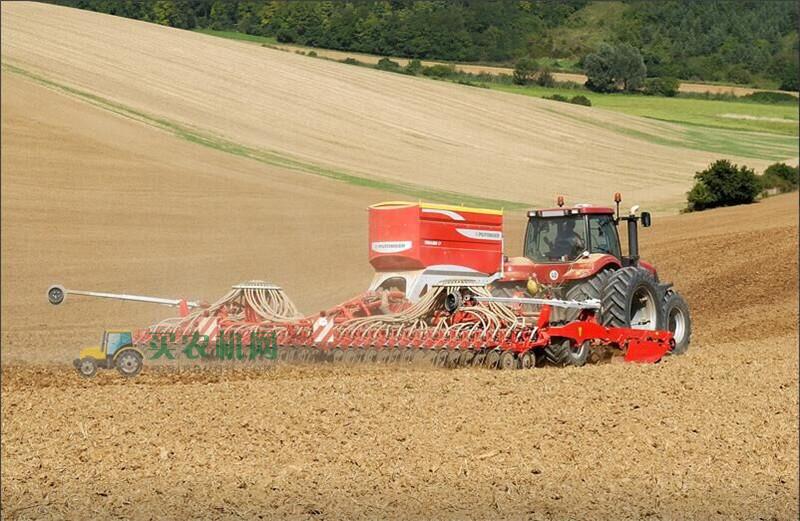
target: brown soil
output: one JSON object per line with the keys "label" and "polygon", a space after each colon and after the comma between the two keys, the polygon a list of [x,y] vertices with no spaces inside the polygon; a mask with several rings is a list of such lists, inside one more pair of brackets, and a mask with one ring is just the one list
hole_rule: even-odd
{"label": "brown soil", "polygon": [[[696,172],[717,158],[718,154],[651,143],[635,137],[637,131],[679,142],[685,138],[684,127],[619,113],[526,97],[358,68],[210,36],[112,16],[43,4],[5,2],[2,6],[2,58],[5,63],[159,118],[190,126],[250,147],[277,152],[313,164],[371,178],[381,178],[494,199],[549,204],[557,193],[564,193],[572,200],[607,200],[611,186],[638,201],[670,210],[681,204]],[[733,158],[761,171],[768,161]]]}
{"label": "brown soil", "polygon": [[[75,298],[58,308],[46,304],[43,291],[54,281],[76,288],[212,299],[232,283],[259,277],[281,284],[306,312],[340,301],[368,285],[365,205],[394,196],[270,167],[190,144],[4,72],[2,79],[2,467],[1,514],[6,519],[270,519],[798,519],[798,247],[796,194],[771,198],[754,205],[658,219],[641,234],[642,252],[686,297],[694,313],[695,339],[688,354],[648,366],[613,363],[579,368],[507,372],[386,367],[212,367],[181,371],[153,367],[131,382],[107,371],[92,380],[80,379],[66,363],[106,328],[140,326],[173,313],[169,308]],[[507,215],[508,244],[520,245],[523,215]],[[7,43],[3,5],[3,60]]]}

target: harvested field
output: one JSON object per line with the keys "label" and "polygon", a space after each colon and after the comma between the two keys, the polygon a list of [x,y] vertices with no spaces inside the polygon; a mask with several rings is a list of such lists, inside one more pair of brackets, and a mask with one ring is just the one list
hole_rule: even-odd
{"label": "harvested field", "polygon": [[[2,59],[7,68],[48,81],[107,108],[163,126],[201,134],[210,145],[264,156],[274,163],[292,162],[298,170],[331,176],[353,175],[364,183],[410,184],[404,192],[413,197],[444,196],[451,191],[485,199],[496,206],[550,202],[557,192],[580,200],[607,199],[610,185],[657,210],[674,210],[682,201],[694,174],[718,155],[665,144],[685,142],[684,128],[673,124],[589,108],[512,95],[364,69],[123,18],[43,4],[5,3],[2,7]],[[763,160],[734,158],[760,170],[768,164]]]}
{"label": "harvested field", "polygon": [[[688,354],[648,366],[612,363],[573,369],[544,368],[531,371],[447,370],[382,366],[210,367],[181,371],[153,367],[131,382],[107,371],[91,381],[79,378],[68,364],[80,347],[95,342],[104,328],[140,326],[172,314],[169,308],[78,299],[56,309],[45,302],[44,290],[55,281],[77,288],[213,299],[235,282],[258,277],[279,283],[306,312],[344,300],[367,285],[371,272],[366,260],[366,205],[398,195],[313,176],[190,143],[164,130],[5,70],[2,74],[2,220],[2,339],[0,515],[4,519],[433,519],[798,519],[798,195],[773,197],[754,205],[659,218],[641,234],[642,252],[687,298],[693,312],[695,339]],[[6,31],[15,15],[59,7],[3,5],[3,61],[12,54]],[[508,253],[519,254],[524,216],[518,211],[507,215]],[[308,74],[308,60],[283,64]],[[610,177],[595,202],[617,188]],[[162,34],[163,28],[128,22],[135,28]],[[64,27],[76,21],[65,10]],[[140,91],[143,101],[156,84]],[[626,191],[626,203],[640,200]]]}

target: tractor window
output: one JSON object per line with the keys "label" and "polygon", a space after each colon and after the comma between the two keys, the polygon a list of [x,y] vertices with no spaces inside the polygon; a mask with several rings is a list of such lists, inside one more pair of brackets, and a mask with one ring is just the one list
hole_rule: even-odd
{"label": "tractor window", "polygon": [[583,216],[579,215],[548,217],[535,217],[530,219],[526,235],[525,256],[536,262],[564,262],[574,260],[584,251],[586,243],[586,235]]}
{"label": "tractor window", "polygon": [[107,354],[110,355],[114,353],[119,349],[127,345],[131,345],[132,341],[130,332],[109,332],[107,339]]}
{"label": "tractor window", "polygon": [[589,225],[591,244],[591,253],[596,253],[609,254],[621,259],[621,254],[617,231],[616,227],[611,216],[607,215],[589,215]]}

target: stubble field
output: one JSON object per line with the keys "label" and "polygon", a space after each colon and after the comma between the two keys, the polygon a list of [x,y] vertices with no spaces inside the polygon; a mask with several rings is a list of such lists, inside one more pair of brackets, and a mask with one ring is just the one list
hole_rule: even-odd
{"label": "stubble field", "polygon": [[[716,158],[716,154],[679,146],[688,140],[685,128],[668,123],[588,108],[363,69],[132,20],[42,4],[18,3],[2,5],[2,60],[6,66],[66,87],[112,109],[196,133],[220,147],[244,148],[273,162],[291,162],[321,175],[350,175],[374,184],[376,180],[406,187],[408,195],[425,197],[431,190],[493,200],[497,206],[550,202],[557,192],[581,201],[607,197],[612,186],[659,210],[673,210],[681,203],[692,175]],[[761,171],[769,161],[732,157]]]}

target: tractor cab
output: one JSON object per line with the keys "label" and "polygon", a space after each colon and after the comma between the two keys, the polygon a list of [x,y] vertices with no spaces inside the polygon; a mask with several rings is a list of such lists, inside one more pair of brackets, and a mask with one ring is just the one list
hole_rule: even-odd
{"label": "tractor cab", "polygon": [[133,336],[131,331],[124,330],[110,330],[103,333],[100,346],[94,346],[85,348],[80,351],[79,356],[73,363],[77,370],[84,376],[89,377],[94,376],[98,367],[106,369],[116,368],[125,376],[134,376],[140,372],[142,365],[142,354],[133,345]]}
{"label": "tractor cab", "polygon": [[[523,281],[531,278],[540,283],[558,285],[587,278],[603,270],[613,270],[629,266],[640,266],[656,274],[652,265],[640,261],[638,251],[638,224],[640,220],[644,227],[650,226],[650,213],[644,212],[638,215],[638,206],[634,206],[628,215],[621,217],[619,211],[620,195],[615,193],[616,208],[581,204],[565,208],[563,197],[558,197],[558,207],[529,211],[522,256],[509,259],[505,264],[502,282]],[[618,228],[620,221],[627,221],[628,255],[623,254]]]}
{"label": "tractor cab", "polygon": [[524,256],[536,263],[561,263],[572,262],[592,254],[610,255],[622,261],[622,257],[616,223],[613,210],[607,208],[584,206],[532,211],[528,213],[529,220],[525,236]]}

